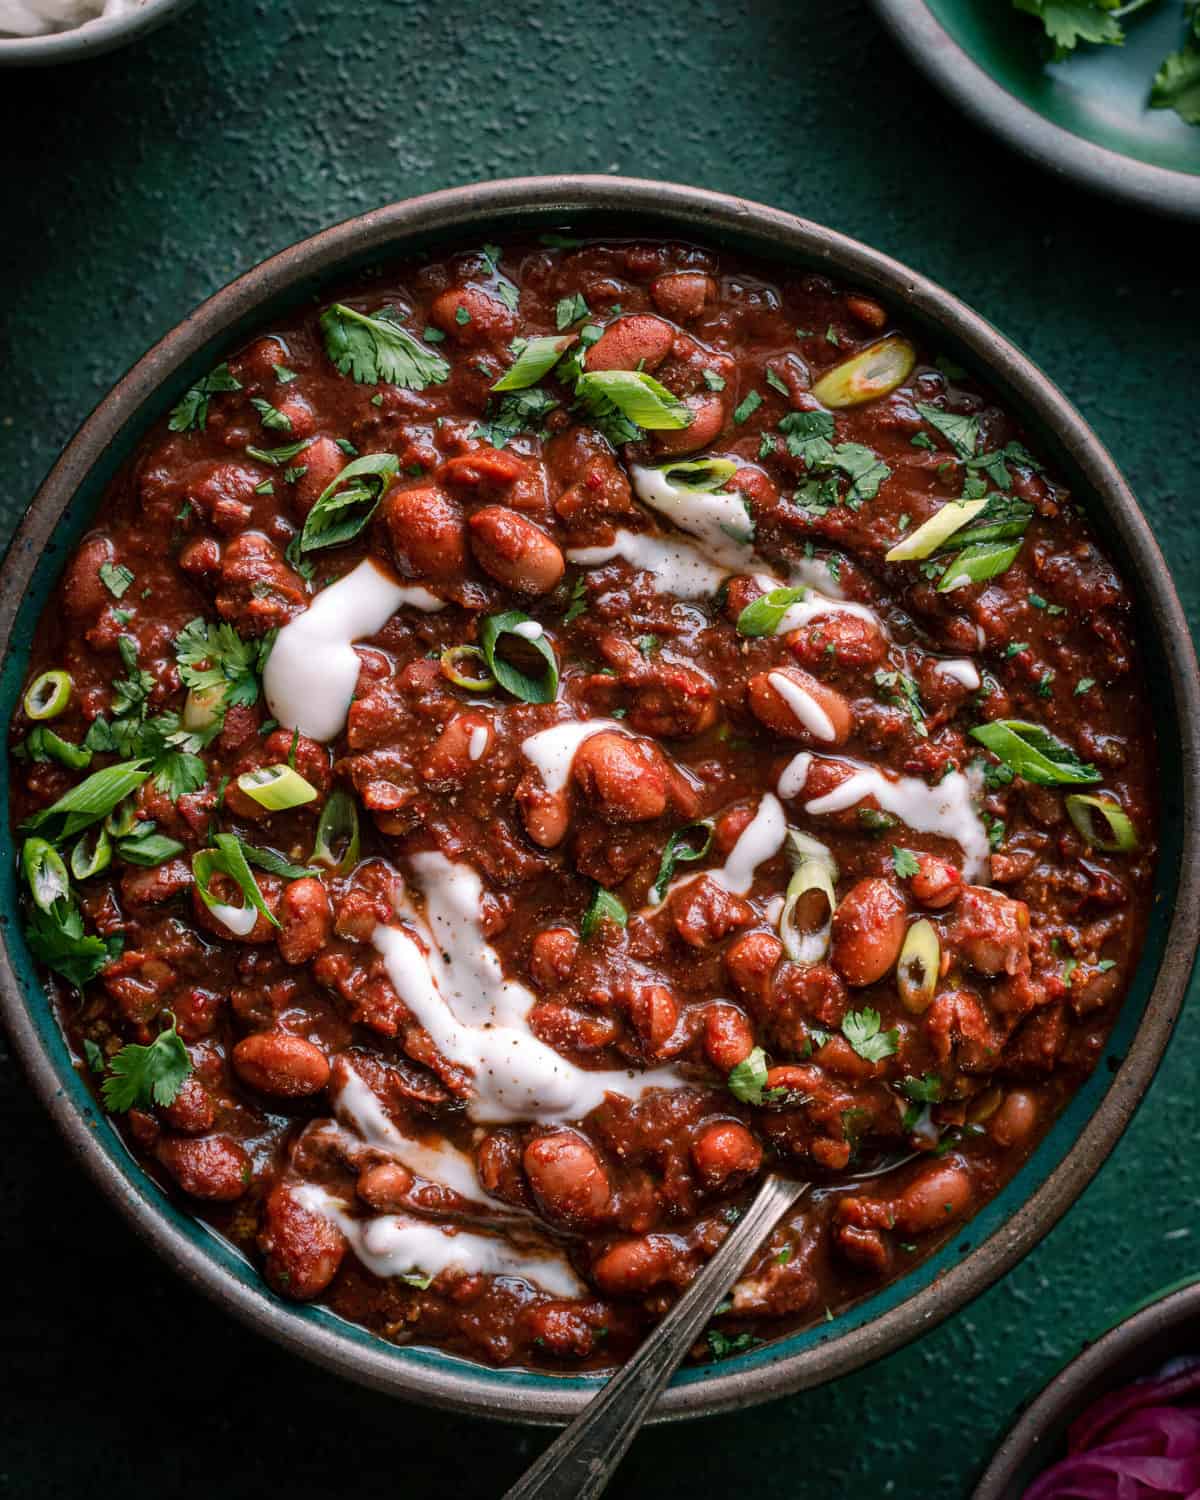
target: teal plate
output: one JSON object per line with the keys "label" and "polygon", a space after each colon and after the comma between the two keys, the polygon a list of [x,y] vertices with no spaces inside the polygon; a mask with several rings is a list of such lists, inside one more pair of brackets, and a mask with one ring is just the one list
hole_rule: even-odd
{"label": "teal plate", "polygon": [[1182,44],[1184,15],[1179,0],[1163,0],[1152,12],[1131,19],[1123,47],[1081,45],[1069,60],[1057,64],[1044,61],[1042,29],[1035,19],[1015,11],[1008,0],[872,0],[877,13],[912,59],[965,113],[1048,170],[1141,208],[1200,222],[1200,126],[1188,126],[1173,111],[1147,108],[1151,82],[1162,59]]}
{"label": "teal plate", "polygon": [[[984,374],[1080,497],[1111,555],[1121,556],[1137,605],[1158,738],[1164,815],[1155,899],[1141,962],[1100,1065],[1009,1185],[934,1256],[834,1319],[727,1360],[680,1371],[654,1411],[658,1421],[728,1410],[838,1377],[905,1344],[963,1306],[1025,1254],[1069,1207],[1110,1152],[1148,1086],[1168,1040],[1191,967],[1200,902],[1200,683],[1187,626],[1163,559],[1133,497],[1098,439],[1049,381],[994,329],[944,290],[877,252],[815,224],[743,200],[694,189],[608,177],[522,179],[451,190],[369,213],[308,239],[259,266],[210,299],[140,361],[85,423],[35,497],[0,571],[0,713],[10,717],[25,679],[33,627],[111,478],[189,384],[274,317],[367,265],[435,244],[471,244],[513,232],[654,233],[722,245],[789,266],[816,269],[877,295],[953,359]],[[21,933],[13,836],[5,819],[0,822],[0,1010],[34,1087],[81,1164],[170,1265],[223,1308],[288,1348],[346,1377],[413,1400],[502,1419],[553,1423],[575,1415],[597,1389],[598,1378],[491,1369],[435,1350],[388,1343],[316,1306],[303,1306],[275,1297],[243,1255],[168,1198],[134,1161],[77,1072]],[[8,803],[8,758],[0,756],[0,803]]]}

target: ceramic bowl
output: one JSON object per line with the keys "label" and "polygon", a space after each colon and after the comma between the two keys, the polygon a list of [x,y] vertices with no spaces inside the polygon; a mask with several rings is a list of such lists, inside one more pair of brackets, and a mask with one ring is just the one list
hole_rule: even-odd
{"label": "ceramic bowl", "polygon": [[1024,1411],[1004,1440],[973,1492],[972,1500],[1019,1500],[1033,1480],[1066,1454],[1066,1434],[1072,1422],[1105,1394],[1156,1372],[1167,1360],[1190,1354],[1200,1355],[1200,1281],[1192,1281],[1145,1302],[1071,1360]]}
{"label": "ceramic bowl", "polygon": [[70,30],[42,36],[23,38],[0,36],[0,67],[40,67],[85,60],[123,46],[153,31],[184,12],[195,0],[145,0],[135,11],[122,16],[91,21]]}
{"label": "ceramic bowl", "polygon": [[[681,1371],[655,1409],[658,1421],[728,1410],[838,1377],[903,1345],[951,1314],[1004,1273],[1048,1231],[1088,1183],[1123,1131],[1162,1057],[1190,970],[1200,905],[1200,836],[1197,829],[1200,681],[1185,619],[1156,542],[1123,478],[1096,436],[1056,387],[995,329],[946,291],[878,252],[818,225],[744,200],[685,187],[607,177],[563,177],[494,182],[450,190],[379,209],[317,234],[256,267],[203,304],[140,360],[86,421],[39,490],[0,570],[0,709],[10,715],[24,678],[33,624],[110,479],[151,423],[176,403],[187,386],[276,315],[357,269],[424,247],[469,245],[519,232],[675,236],[763,257],[785,268],[821,271],[879,297],[957,362],[984,373],[1075,491],[1134,590],[1160,749],[1164,816],[1157,893],[1141,963],[1102,1062],[1013,1181],[934,1257],[831,1322],[760,1346],[736,1358]],[[20,931],[12,838],[6,826],[0,836],[0,1008],[33,1084],[84,1167],[170,1265],[232,1313],[287,1347],[351,1378],[411,1399],[511,1420],[557,1423],[574,1415],[596,1390],[596,1378],[489,1369],[430,1349],[395,1347],[317,1307],[277,1299],[243,1257],[166,1197],[132,1160],[73,1067]],[[7,763],[0,765],[0,799],[7,796]]]}

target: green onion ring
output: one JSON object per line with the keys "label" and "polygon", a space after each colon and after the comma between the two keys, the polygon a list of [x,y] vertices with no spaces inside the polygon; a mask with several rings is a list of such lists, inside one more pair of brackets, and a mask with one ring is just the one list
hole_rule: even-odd
{"label": "green onion ring", "polygon": [[58,716],[67,708],[72,694],[73,682],[69,674],[62,670],[50,670],[42,673],[31,683],[24,696],[23,705],[26,716],[32,720],[47,720]]}

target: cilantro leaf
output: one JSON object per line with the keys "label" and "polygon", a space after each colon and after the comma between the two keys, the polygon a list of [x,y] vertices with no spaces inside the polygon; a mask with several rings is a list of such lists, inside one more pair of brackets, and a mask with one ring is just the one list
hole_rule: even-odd
{"label": "cilantro leaf", "polygon": [[1060,60],[1081,42],[1120,45],[1125,40],[1121,23],[1100,0],[1013,0],[1015,8],[1040,20],[1048,37],[1053,44],[1055,60]]}
{"label": "cilantro leaf", "polygon": [[887,702],[893,706],[907,711],[917,735],[923,738],[928,736],[928,730],[917,684],[913,678],[904,673],[880,669],[875,672],[873,680]]}
{"label": "cilantro leaf", "polygon": [[556,327],[561,332],[576,322],[589,316],[590,310],[586,301],[581,293],[577,292],[571,296],[560,299],[556,306]]}
{"label": "cilantro leaf", "polygon": [[502,448],[522,430],[538,430],[547,415],[560,404],[544,390],[534,388],[509,392],[497,403],[490,403],[483,421],[472,431],[471,436],[488,443],[498,449]]}
{"label": "cilantro leaf", "polygon": [[915,877],[920,871],[920,865],[917,858],[911,850],[893,845],[892,852],[892,861],[894,870],[897,877],[902,879]]}
{"label": "cilantro leaf", "polygon": [[766,1056],[762,1048],[757,1046],[729,1072],[727,1085],[733,1096],[744,1103],[761,1104],[768,1074]]}
{"label": "cilantro leaf", "polygon": [[1187,124],[1200,126],[1200,10],[1192,13],[1195,41],[1189,40],[1182,49],[1167,56],[1160,66],[1153,81],[1149,103],[1150,107],[1159,109],[1170,108]]}
{"label": "cilantro leaf", "polygon": [[93,934],[84,934],[82,916],[73,904],[59,902],[48,912],[32,906],[26,917],[25,934],[30,950],[39,961],[79,990],[97,976],[120,951],[122,941],[119,937],[107,940]]}
{"label": "cilantro leaf", "polygon": [[973,457],[979,440],[979,423],[977,417],[955,414],[925,403],[917,403],[916,410],[947,442],[958,459],[967,460]]}
{"label": "cilantro leaf", "polygon": [[172,1016],[170,1029],[160,1033],[148,1047],[133,1043],[125,1045],[110,1061],[110,1076],[105,1079],[101,1089],[105,1104],[112,1112],[121,1113],[135,1107],[146,1109],[154,1105],[167,1106],[173,1103],[192,1069],[190,1058]]}
{"label": "cilantro leaf", "polygon": [[171,411],[168,424],[170,431],[179,432],[198,429],[203,430],[206,426],[210,396],[215,393],[242,390],[242,385],[231,373],[227,363],[222,363],[186,391],[184,397]]}
{"label": "cilantro leaf", "polygon": [[110,594],[119,601],[134,581],[135,574],[124,565],[106,561],[100,564],[98,571],[100,579]]}
{"label": "cilantro leaf", "polygon": [[188,688],[201,692],[217,688],[225,689],[224,705],[253,705],[258,699],[260,674],[269,650],[270,637],[264,641],[243,641],[233,626],[225,622],[213,624],[197,618],[184,627],[175,642],[175,653],[181,679]]}
{"label": "cilantro leaf", "polygon": [[939,1076],[929,1072],[920,1078],[909,1076],[901,1080],[900,1088],[909,1100],[919,1103],[929,1103],[940,1102],[942,1095],[942,1082]]}
{"label": "cilantro leaf", "polygon": [[341,374],[348,374],[358,383],[390,383],[406,389],[421,390],[432,384],[442,384],[449,378],[450,366],[444,357],[424,345],[400,325],[393,310],[385,309],[373,315],[364,314],[340,303],[335,303],[325,311],[320,320],[328,356]]}
{"label": "cilantro leaf", "polygon": [[876,1063],[898,1052],[899,1036],[897,1028],[881,1031],[881,1018],[879,1012],[871,1008],[865,1008],[861,1011],[852,1011],[847,1013],[842,1022],[841,1030],[846,1039],[857,1054],[868,1062]]}
{"label": "cilantro leaf", "polygon": [[271,403],[260,397],[251,397],[251,404],[259,415],[263,427],[271,431],[289,432],[293,429],[290,417],[284,412],[275,407]]}

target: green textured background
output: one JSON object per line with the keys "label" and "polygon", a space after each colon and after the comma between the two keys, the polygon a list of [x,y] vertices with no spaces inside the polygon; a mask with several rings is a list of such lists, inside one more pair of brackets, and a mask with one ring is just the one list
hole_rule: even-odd
{"label": "green textured background", "polygon": [[[1195,470],[1198,232],[1124,211],[1038,174],[960,119],[894,51],[860,0],[722,0],[433,6],[402,0],[202,0],[179,22],[129,50],[71,68],[3,75],[10,114],[0,248],[0,532],[4,537],[72,430],[129,364],[197,302],[257,260],[313,230],[398,197],[488,177],[559,171],[621,172],[731,190],[809,216],[892,253],[961,295],[1029,352],[1090,418],[1141,496],[1195,621],[1200,618]],[[392,1492],[494,1498],[544,1445],[546,1436],[408,1408],[300,1364],[223,1317],[161,1268],[74,1167],[6,1055],[0,1057],[0,1249],[5,1357],[0,1364],[0,1491],[47,1500],[86,1493],[222,1497]],[[1197,1069],[1200,1012],[1186,1015],[1149,1100],[1100,1178],[1045,1243],[997,1288],[910,1349],[840,1383],[744,1413],[643,1435],[611,1493],[634,1500],[675,1489],[695,1495],[963,1497],[1010,1416],[1075,1349],[1136,1299],[1200,1267]]]}

